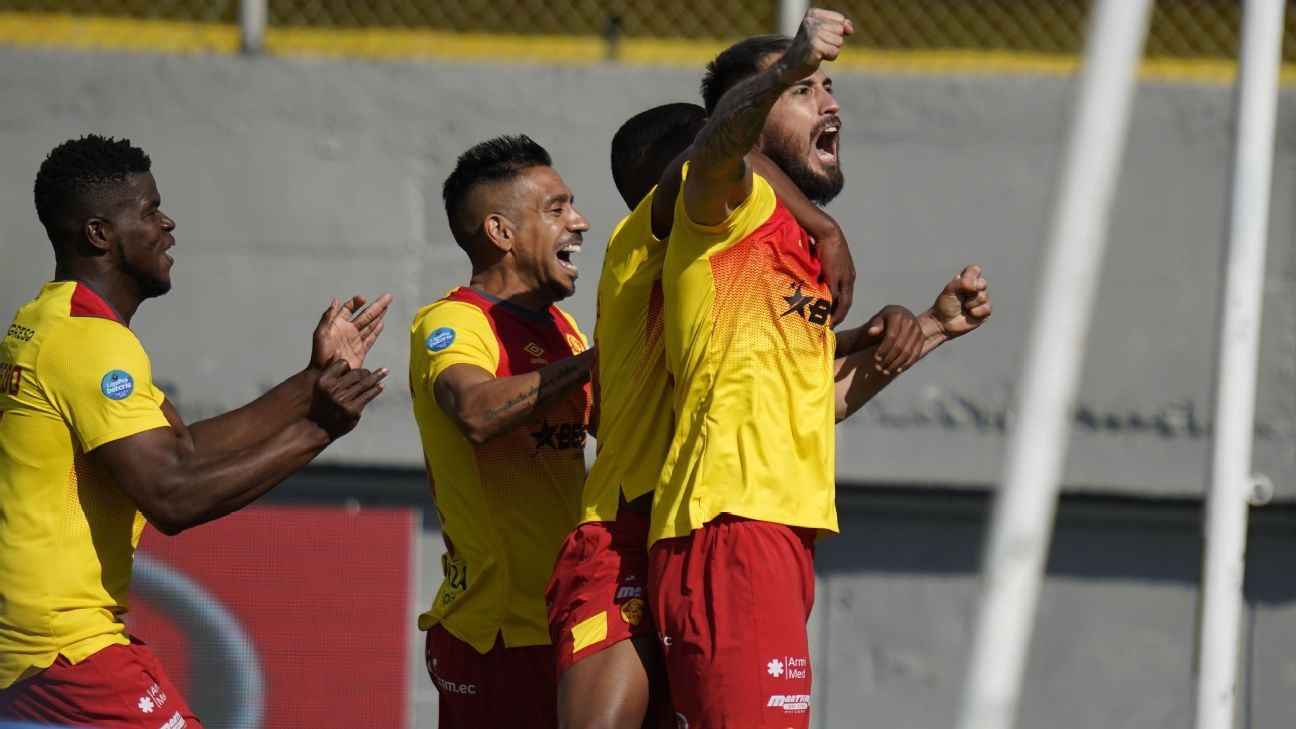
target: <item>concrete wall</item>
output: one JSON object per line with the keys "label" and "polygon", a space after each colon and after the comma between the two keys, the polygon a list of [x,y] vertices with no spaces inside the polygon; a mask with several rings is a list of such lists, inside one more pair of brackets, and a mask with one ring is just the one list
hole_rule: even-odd
{"label": "concrete wall", "polygon": [[[448,237],[438,191],[458,152],[495,133],[524,131],[547,145],[594,227],[580,262],[585,275],[570,307],[588,330],[602,241],[623,211],[607,174],[607,146],[619,121],[655,103],[694,98],[697,73],[679,71],[264,60],[220,57],[111,56],[0,51],[0,311],[10,311],[33,294],[52,271],[52,258],[31,206],[31,181],[45,151],[68,137],[90,131],[129,136],[153,156],[165,208],[178,222],[174,291],[142,308],[135,322],[163,385],[190,419],[239,405],[305,363],[312,326],[329,297],[392,290],[399,297],[372,361],[394,367],[393,384],[356,431],[326,455],[333,463],[413,469],[305,475],[275,498],[426,502],[417,438],[403,386],[408,321],[417,307],[467,279],[466,261]],[[836,78],[845,126],[846,192],[832,208],[851,237],[860,273],[855,324],[886,302],[922,308],[964,263],[981,262],[991,279],[997,313],[986,329],[937,353],[840,429],[839,467],[844,534],[820,545],[820,597],[814,618],[818,727],[943,727],[951,725],[968,639],[987,486],[996,482],[1026,324],[1038,300],[1035,279],[1071,87],[1058,79],[849,76]],[[1146,85],[1140,92],[1083,385],[1063,505],[1030,666],[1022,727],[1183,727],[1189,714],[1199,508],[1207,457],[1229,141],[1229,91],[1212,87]],[[1272,475],[1284,500],[1296,498],[1296,259],[1292,248],[1296,98],[1287,93],[1281,107],[1257,432],[1256,468]],[[1289,727],[1296,687],[1296,603],[1285,558],[1293,546],[1289,508],[1259,511],[1252,537],[1245,711],[1251,727]],[[437,534],[427,531],[422,590],[435,590]],[[434,701],[426,681],[415,695],[425,727]],[[1071,292],[1049,291],[1044,306]]]}
{"label": "concrete wall", "polygon": [[[201,57],[114,56],[0,51],[0,251],[0,310],[9,311],[33,294],[52,269],[51,255],[31,206],[30,183],[45,151],[70,136],[92,131],[131,137],[152,155],[166,210],[179,221],[173,293],[140,309],[136,327],[154,360],[156,375],[190,419],[242,404],[305,362],[311,327],[330,296],[393,290],[398,298],[373,361],[404,369],[411,312],[467,279],[466,259],[450,241],[438,194],[458,152],[493,134],[523,131],[547,145],[592,223],[578,293],[568,304],[588,330],[602,242],[624,210],[606,171],[609,140],[622,119],[657,102],[695,98],[697,72],[646,69],[377,63]],[[985,486],[998,479],[1007,411],[1018,374],[1023,332],[1038,298],[1034,280],[1070,98],[1068,82],[1054,79],[847,76],[836,79],[844,123],[845,193],[831,208],[851,237],[860,272],[854,325],[885,302],[922,308],[964,263],[981,262],[992,283],[997,315],[984,330],[937,353],[841,429],[839,473],[849,480]],[[1139,96],[1082,389],[1077,432],[1065,479],[1071,489],[1173,495],[1200,494],[1207,457],[1231,111],[1227,88],[1146,84]],[[1255,459],[1287,499],[1296,495],[1296,261],[1293,255],[1293,97],[1285,93],[1280,122]],[[418,465],[418,443],[399,373],[359,429],[325,455],[334,462]]]}

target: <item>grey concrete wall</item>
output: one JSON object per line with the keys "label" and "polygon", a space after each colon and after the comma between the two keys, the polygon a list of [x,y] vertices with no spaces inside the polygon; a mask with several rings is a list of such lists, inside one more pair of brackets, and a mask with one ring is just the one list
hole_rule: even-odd
{"label": "grey concrete wall", "polygon": [[[391,364],[398,374],[358,429],[324,456],[335,463],[417,465],[421,454],[402,382],[411,312],[467,278],[466,260],[449,239],[439,200],[439,186],[461,150],[493,134],[523,131],[547,145],[592,223],[578,292],[568,305],[588,331],[601,245],[623,211],[607,173],[607,144],[620,121],[657,102],[695,99],[697,72],[646,69],[379,63],[208,57],[100,55],[0,50],[0,305],[6,313],[34,294],[52,270],[52,258],[31,206],[30,183],[45,151],[68,137],[91,131],[131,137],[152,155],[166,210],[178,220],[174,291],[142,308],[135,322],[161,381],[189,419],[244,403],[306,361],[311,327],[330,296],[393,290],[398,298],[372,362]],[[1035,280],[1070,97],[1070,83],[1059,79],[838,76],[848,187],[831,209],[851,237],[860,273],[853,325],[886,302],[922,308],[964,263],[982,263],[991,281],[997,313],[986,329],[935,354],[841,429],[838,473],[849,480],[985,486],[998,480],[1006,419],[1032,306],[1069,297],[1065,289],[1038,299]],[[1226,88],[1145,84],[1140,92],[1083,380],[1075,439],[1065,475],[1069,490],[1198,495],[1205,481],[1229,148],[1230,94]],[[1296,497],[1296,260],[1293,254],[1293,153],[1296,146],[1296,96],[1284,92],[1279,130],[1256,446],[1257,468],[1272,474],[1284,498]]]}

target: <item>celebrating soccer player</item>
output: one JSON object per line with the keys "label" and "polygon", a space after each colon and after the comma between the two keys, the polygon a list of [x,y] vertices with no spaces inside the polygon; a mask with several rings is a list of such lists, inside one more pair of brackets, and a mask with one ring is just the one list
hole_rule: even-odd
{"label": "celebrating soccer player", "polygon": [[315,329],[310,365],[251,403],[225,414],[187,426],[154,383],[150,361],[129,325],[141,302],[170,290],[175,222],[162,211],[149,157],[128,141],[90,135],[58,145],[42,164],[35,182],[35,206],[55,251],[55,275],[36,298],[19,309],[0,346],[0,718],[83,726],[152,729],[160,725],[195,728],[200,725],[151,652],[124,627],[133,555],[146,520],[171,535],[238,510],[274,487],[355,426],[365,405],[380,393],[386,368],[371,372],[360,367],[381,329],[389,294],[358,313],[362,297],[331,305]]}
{"label": "celebrating soccer player", "polygon": [[439,691],[441,729],[498,729],[555,727],[557,682],[544,601],[545,584],[564,538],[577,521],[584,470],[583,452],[589,408],[588,377],[595,356],[572,318],[553,304],[573,294],[578,271],[572,261],[588,225],[546,151],[526,136],[505,136],[482,142],[461,155],[443,190],[450,230],[472,265],[469,283],[417,312],[411,332],[410,385],[431,485],[446,544],[443,582],[429,611],[420,618],[420,628],[427,631],[427,668]]}
{"label": "celebrating soccer player", "polygon": [[817,535],[837,530],[834,485],[834,425],[941,342],[977,327],[991,312],[980,269],[970,266],[943,289],[935,304],[917,319],[918,328],[897,328],[890,334],[871,324],[835,337],[830,327],[832,302],[807,235],[767,180],[753,172],[748,152],[763,151],[811,200],[827,204],[843,187],[837,144],[841,125],[831,83],[819,64],[834,59],[853,26],[842,14],[812,8],[793,39],[769,35],[740,42],[712,61],[702,87],[710,118],[690,151],[662,271],[666,365],[674,379],[675,429],[651,516],[649,601],[661,638],[672,696],[682,727],[808,727],[810,675],[805,625],[813,600],[812,556]]}

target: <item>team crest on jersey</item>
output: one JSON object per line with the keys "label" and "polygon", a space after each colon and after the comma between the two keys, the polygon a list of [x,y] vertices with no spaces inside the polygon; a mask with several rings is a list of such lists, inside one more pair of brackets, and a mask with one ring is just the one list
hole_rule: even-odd
{"label": "team crest on jersey", "polygon": [[573,354],[581,354],[586,348],[584,344],[580,339],[580,338],[572,334],[565,334],[566,340]]}
{"label": "team crest on jersey", "polygon": [[450,327],[440,327],[432,332],[425,341],[425,345],[428,350],[432,352],[439,352],[449,347],[454,341],[456,337],[456,333],[454,329]]}
{"label": "team crest on jersey", "polygon": [[134,388],[134,381],[130,374],[122,370],[112,370],[103,376],[101,383],[101,392],[110,399],[120,401],[130,396]]}

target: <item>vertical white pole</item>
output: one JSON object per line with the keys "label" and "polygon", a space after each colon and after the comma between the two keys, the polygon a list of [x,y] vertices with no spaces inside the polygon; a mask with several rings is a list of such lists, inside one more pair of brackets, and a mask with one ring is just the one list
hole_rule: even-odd
{"label": "vertical white pole", "polygon": [[240,0],[241,51],[246,54],[258,54],[262,49],[268,14],[268,0]]}
{"label": "vertical white pole", "polygon": [[1246,0],[1244,10],[1236,92],[1235,140],[1221,332],[1217,362],[1213,454],[1205,521],[1197,675],[1196,729],[1230,729],[1235,720],[1249,494],[1252,487],[1251,461],[1259,345],[1279,73],[1283,28],[1284,0]]}
{"label": "vertical white pole", "polygon": [[809,0],[779,0],[778,32],[789,37],[795,35],[809,7]]}
{"label": "vertical white pole", "polygon": [[1100,0],[1092,11],[1076,114],[1071,127],[1028,343],[1002,488],[997,496],[984,558],[979,609],[958,723],[960,729],[1012,729],[1016,720],[1027,648],[1031,634],[1050,541],[1076,390],[1107,236],[1110,213],[1126,140],[1137,66],[1147,31],[1151,0]]}

